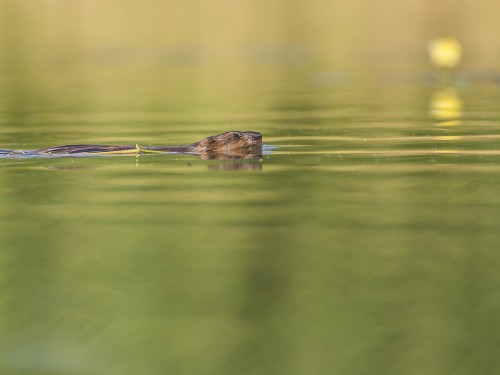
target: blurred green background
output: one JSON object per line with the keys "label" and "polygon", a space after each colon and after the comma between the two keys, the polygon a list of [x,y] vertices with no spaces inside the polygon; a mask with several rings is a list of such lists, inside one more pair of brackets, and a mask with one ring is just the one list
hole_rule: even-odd
{"label": "blurred green background", "polygon": [[228,65],[291,60],[296,63],[307,63],[325,67],[335,63],[341,66],[365,66],[368,60],[373,67],[390,64],[408,66],[418,66],[425,62],[420,46],[437,36],[450,35],[460,39],[468,53],[464,65],[489,69],[498,64],[499,52],[495,46],[499,43],[498,1],[467,2],[446,0],[438,3],[430,1],[406,1],[394,2],[379,0],[370,2],[358,1],[217,1],[71,1],[14,1],[2,0],[2,61],[4,68],[23,69],[29,71],[72,68],[100,65],[130,66],[141,65],[195,64]]}
{"label": "blurred green background", "polygon": [[[358,79],[364,82],[382,77],[380,71],[391,74],[429,68],[426,47],[431,39],[442,36],[453,36],[461,42],[465,51],[461,67],[468,70],[490,71],[497,68],[500,60],[499,2],[495,1],[472,3],[461,1],[339,1],[147,1],[17,1],[1,0],[0,58],[2,113],[5,122],[24,123],[27,116],[38,122],[50,105],[58,106],[56,110],[69,112],[90,109],[92,113],[101,112],[113,113],[126,111],[181,110],[181,115],[198,112],[206,119],[208,106],[221,105],[225,113],[236,116],[253,104],[251,111],[262,110],[276,97],[274,89],[289,92],[300,89],[305,80],[327,85],[338,85]],[[10,120],[4,116],[16,116]]]}

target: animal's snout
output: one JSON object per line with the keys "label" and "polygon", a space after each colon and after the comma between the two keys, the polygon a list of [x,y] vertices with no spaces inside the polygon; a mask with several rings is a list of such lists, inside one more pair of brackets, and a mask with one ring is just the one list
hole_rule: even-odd
{"label": "animal's snout", "polygon": [[259,141],[257,140],[262,140],[262,135],[259,133],[254,133],[253,135],[253,139]]}

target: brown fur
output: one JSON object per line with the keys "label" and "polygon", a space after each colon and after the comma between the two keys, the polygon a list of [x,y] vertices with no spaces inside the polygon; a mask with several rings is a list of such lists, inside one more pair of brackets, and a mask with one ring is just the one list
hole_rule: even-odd
{"label": "brown fur", "polygon": [[36,150],[35,154],[52,155],[93,154],[131,154],[171,152],[178,153],[188,153],[199,154],[202,158],[207,159],[242,158],[261,157],[262,138],[262,134],[251,131],[230,131],[223,133],[208,137],[198,142],[184,146],[166,146],[160,147],[156,146],[142,147],[129,145],[125,146],[99,145],[66,145]]}

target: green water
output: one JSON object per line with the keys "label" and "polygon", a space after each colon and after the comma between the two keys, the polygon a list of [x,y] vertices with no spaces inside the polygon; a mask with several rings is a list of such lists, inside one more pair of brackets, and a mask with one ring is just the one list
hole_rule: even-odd
{"label": "green water", "polygon": [[[172,94],[155,98],[146,82],[141,86],[148,94],[133,100],[138,86],[97,103],[93,98],[81,109],[81,93],[70,85],[40,99],[32,96],[3,98],[1,146],[26,149],[74,142],[184,144],[227,129],[262,131],[265,143],[279,146],[260,160],[201,160],[192,155],[157,155],[46,159],[0,159],[0,372],[8,374],[374,374],[449,374],[495,373],[500,363],[497,357],[500,267],[500,177],[498,89],[492,85],[470,84],[458,88],[455,95],[465,109],[449,123],[429,115],[435,85],[408,78],[397,84],[381,80],[369,83],[315,84],[313,72],[298,72],[293,79],[273,80],[273,72],[247,71],[260,77],[259,94],[244,92],[223,102],[209,92],[201,95],[196,108],[168,108]],[[27,82],[21,79],[10,84],[21,88]],[[97,88],[102,82],[79,82]],[[230,83],[238,86],[242,82],[233,77]]]}

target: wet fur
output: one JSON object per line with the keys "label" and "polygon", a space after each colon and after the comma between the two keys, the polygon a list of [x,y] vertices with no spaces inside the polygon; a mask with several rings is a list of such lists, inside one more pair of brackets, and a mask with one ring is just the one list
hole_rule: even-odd
{"label": "wet fur", "polygon": [[136,145],[115,146],[111,145],[95,145],[87,144],[58,146],[54,147],[35,150],[35,154],[50,155],[94,154],[130,154],[153,153],[171,152],[180,153],[192,153],[201,155],[203,158],[218,159],[227,157],[246,158],[254,154],[261,154],[262,140],[262,134],[251,131],[230,131],[223,133],[208,137],[198,142],[188,145],[182,146],[160,146],[140,147]]}

